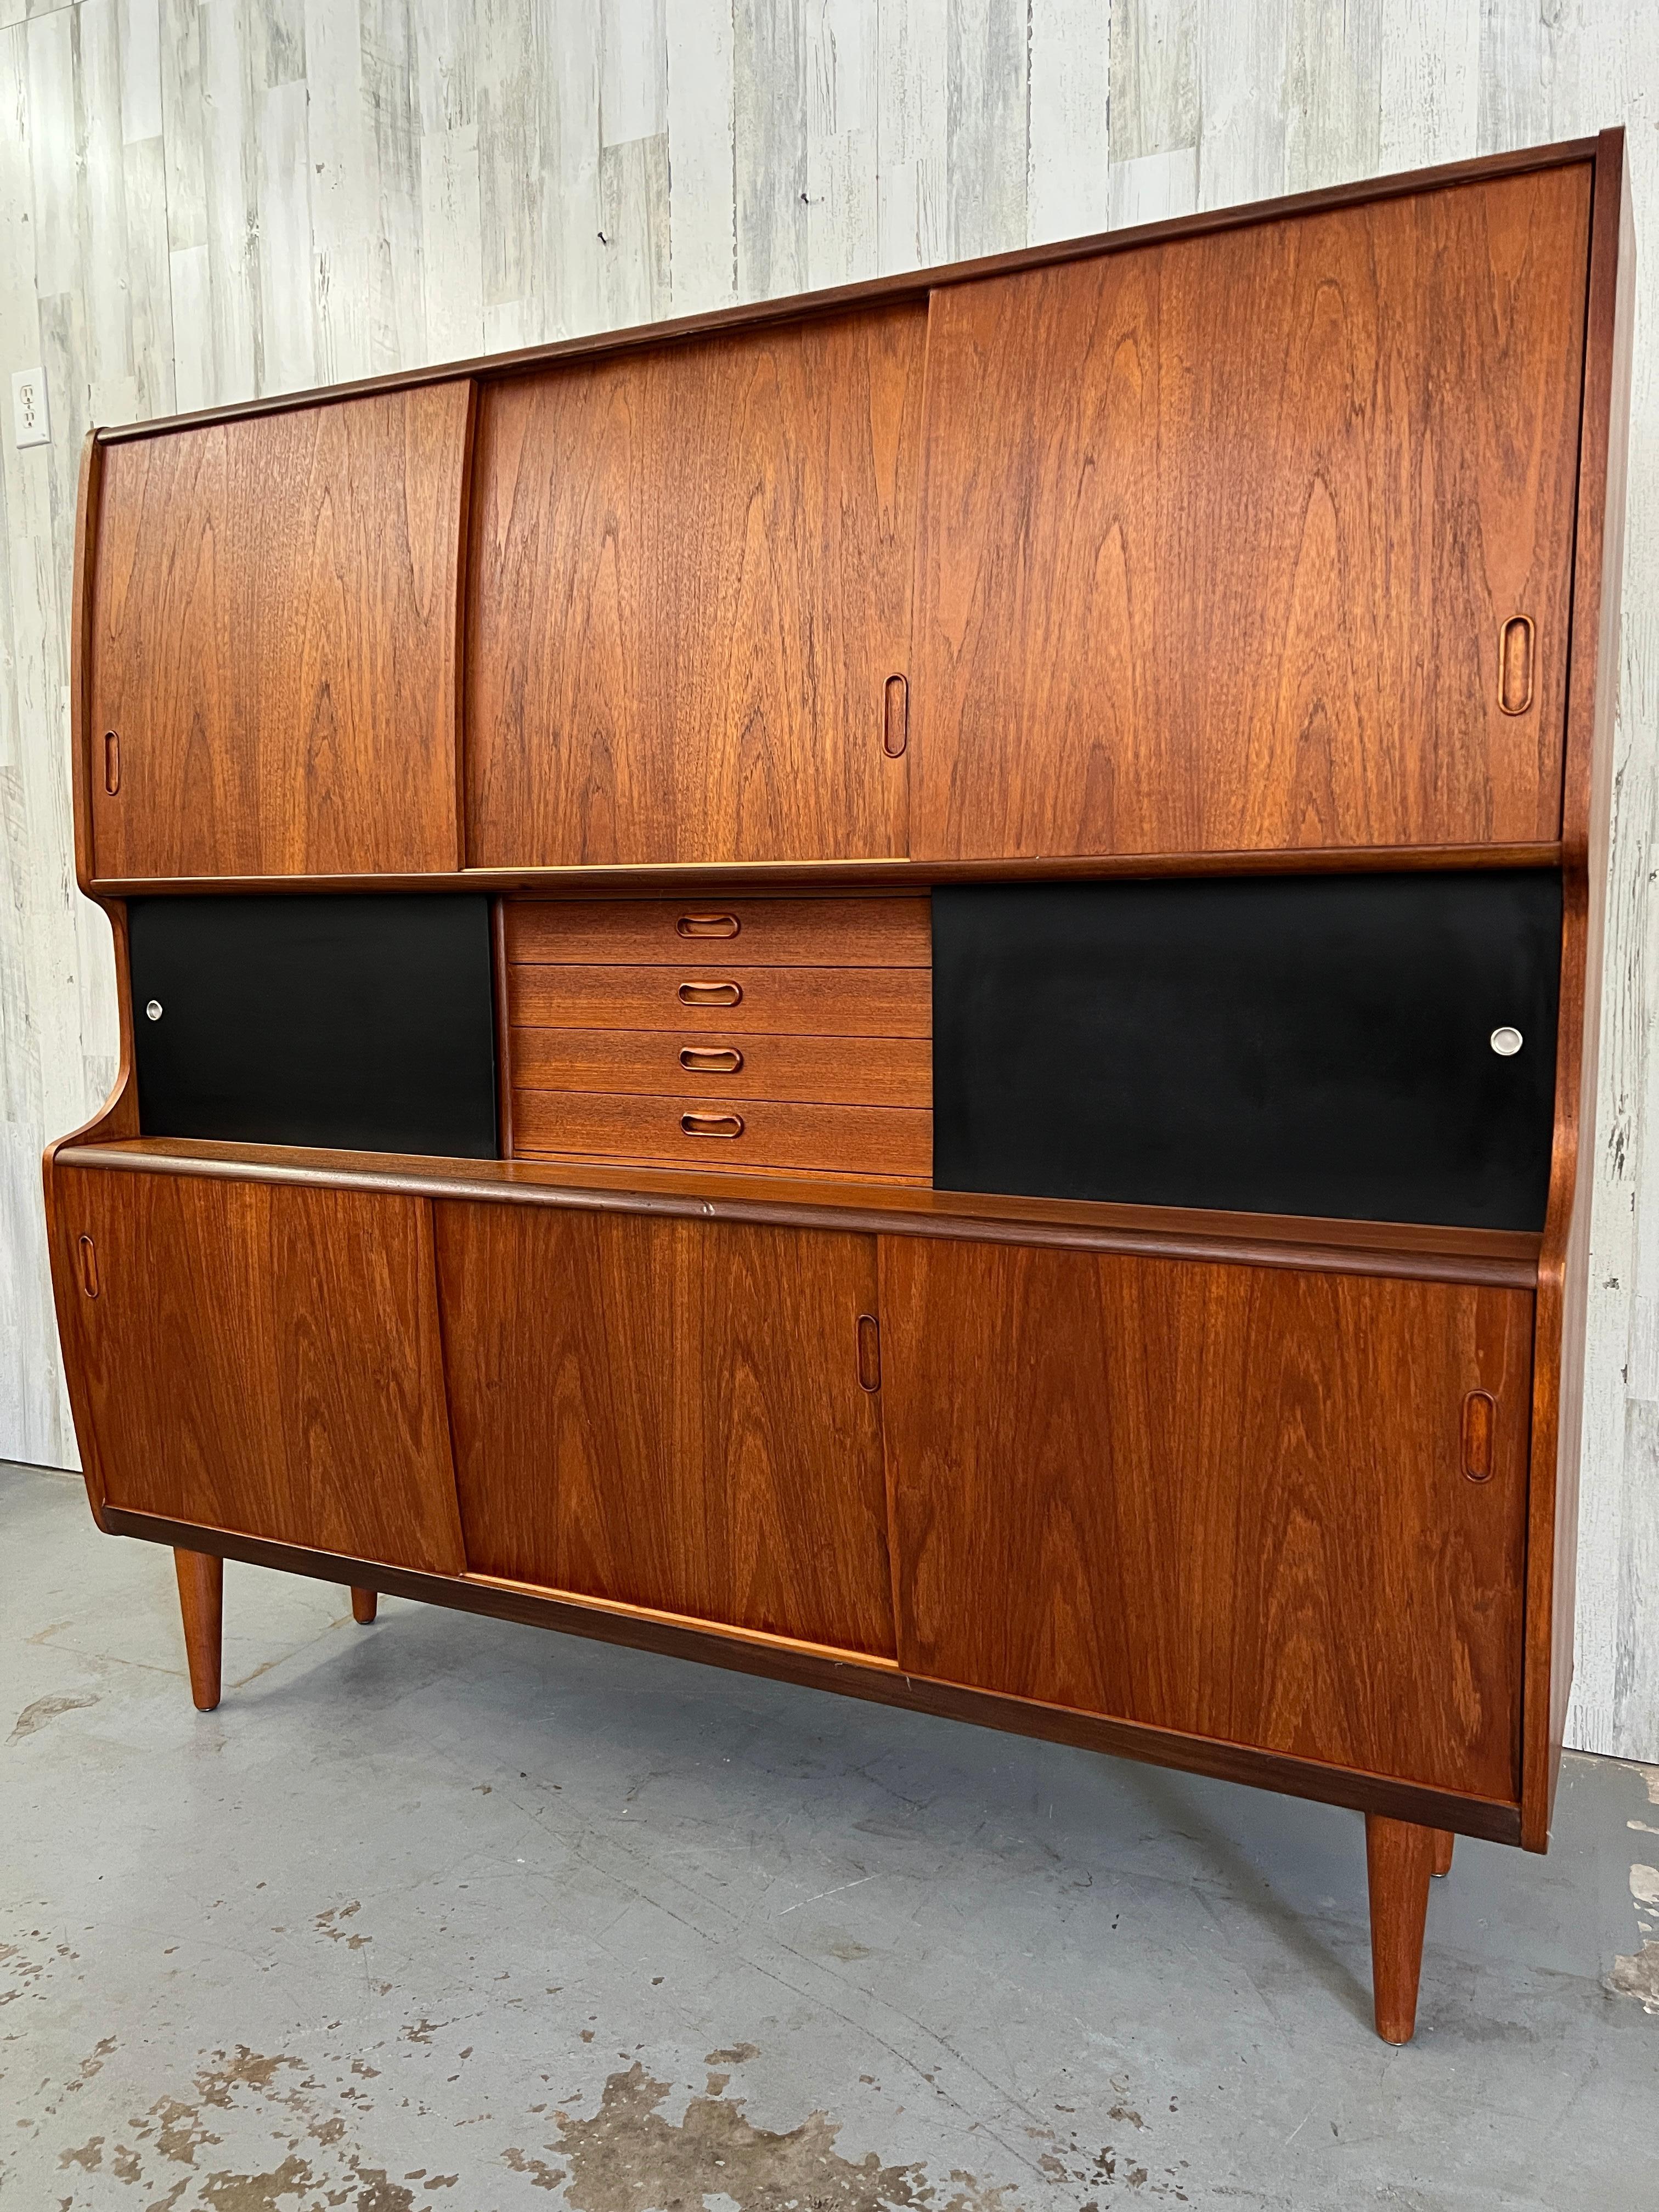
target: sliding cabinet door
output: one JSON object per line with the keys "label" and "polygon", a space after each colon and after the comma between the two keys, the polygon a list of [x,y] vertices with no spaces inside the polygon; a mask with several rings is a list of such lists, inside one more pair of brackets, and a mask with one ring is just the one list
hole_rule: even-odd
{"label": "sliding cabinet door", "polygon": [[906,832],[904,679],[908,675],[926,309],[914,304],[620,352],[484,386],[481,397],[467,648],[467,795],[471,860],[483,866],[837,859],[903,854]]}
{"label": "sliding cabinet door", "polygon": [[883,1397],[894,1498],[900,1661],[908,1671],[1060,1705],[1513,1802],[1517,1792],[1532,1295],[1520,1291],[907,1238],[882,1239]]}
{"label": "sliding cabinet door", "polygon": [[425,1200],[182,1175],[75,1168],[70,1153],[55,1168],[56,1231],[64,1241],[64,1352],[92,1432],[80,1440],[97,1461],[109,1504],[172,1519],[435,1573],[459,1574],[463,1565],[439,1343],[430,1206]]}
{"label": "sliding cabinet door", "polygon": [[924,523],[916,660],[912,853],[921,860],[1553,841],[1559,836],[1591,169],[1582,163],[1182,239],[939,289],[929,313]]}
{"label": "sliding cabinet door", "polygon": [[103,449],[91,562],[90,784],[95,875],[103,879],[441,872],[459,866],[457,691],[460,534],[472,387],[458,381],[292,409],[112,443]]}
{"label": "sliding cabinet door", "polygon": [[874,1316],[876,1261],[873,1238],[521,1206],[441,1204],[437,1212],[447,1370],[468,1565],[476,1571],[850,1650],[890,1654],[893,1643],[883,1458],[866,1325],[860,1370],[860,1316]]}

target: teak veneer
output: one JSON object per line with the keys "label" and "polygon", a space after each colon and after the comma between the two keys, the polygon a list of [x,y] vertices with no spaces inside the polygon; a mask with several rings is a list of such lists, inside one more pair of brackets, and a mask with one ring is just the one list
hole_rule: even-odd
{"label": "teak veneer", "polygon": [[[1568,1697],[1603,892],[1616,681],[1633,244],[1621,132],[480,362],[93,434],[82,467],[71,648],[77,881],[111,917],[121,1008],[120,1073],[105,1107],[44,1163],[54,1294],[90,1506],[99,1528],[173,1548],[193,1701],[217,1705],[224,1558],[332,1581],[362,1625],[394,1593],[1286,1791],[1364,1815],[1378,2033],[1413,2034],[1428,1897],[1458,1834],[1545,1849]],[[945,885],[1031,883],[1098,901],[1127,876],[1219,916],[1200,878],[1466,875],[1520,869],[1556,1024],[1546,1204],[1541,1109],[1514,1210],[1369,1220],[1366,1196],[1321,1215],[1125,1203],[1106,1068],[1099,1162],[1014,1193],[933,1187],[968,1081],[1008,1043],[952,1056],[966,1006]],[[240,1019],[229,1066],[202,912],[128,902],[351,892],[240,906],[234,942],[298,948],[314,1081],[356,1100],[349,1151],[294,1140],[294,1039]],[[462,946],[448,971],[453,1121],[486,1159],[434,1147],[422,1081],[379,1115],[364,979],[421,1004],[419,937]],[[1064,1024],[1113,985],[1099,962],[1066,998],[1085,938],[1066,906],[1041,981],[1060,1042],[1034,1089],[1077,1083]],[[134,1008],[133,951],[165,941],[185,1006]],[[1237,1066],[1270,1145],[1285,1066]],[[1202,991],[1141,1021],[1141,1036],[1203,1018]],[[1176,1158],[1128,1191],[1193,1197]],[[1254,1199],[1297,1204],[1294,1160]]]}

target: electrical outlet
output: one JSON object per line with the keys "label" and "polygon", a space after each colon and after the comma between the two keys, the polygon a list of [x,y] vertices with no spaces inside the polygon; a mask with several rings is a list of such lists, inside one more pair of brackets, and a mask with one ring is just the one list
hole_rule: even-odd
{"label": "electrical outlet", "polygon": [[15,445],[20,448],[49,443],[50,438],[46,387],[43,369],[39,368],[15,372],[12,380]]}

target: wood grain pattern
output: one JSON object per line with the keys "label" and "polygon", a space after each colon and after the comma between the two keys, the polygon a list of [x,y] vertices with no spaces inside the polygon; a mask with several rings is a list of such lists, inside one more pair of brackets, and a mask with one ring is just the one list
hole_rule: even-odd
{"label": "wood grain pattern", "polygon": [[1596,158],[1574,586],[1575,637],[1568,700],[1563,837],[1563,945],[1556,1079],[1556,1133],[1538,1290],[1528,1576],[1528,1660],[1522,1827],[1528,1849],[1546,1848],[1573,1676],[1586,1321],[1589,1301],[1604,945],[1620,676],[1621,591],[1635,303],[1634,227],[1622,131],[1600,141]]}
{"label": "wood grain pattern", "polygon": [[55,1237],[72,1248],[88,1234],[97,1248],[100,1296],[70,1297],[62,1310],[66,1359],[79,1370],[107,1501],[133,1509],[443,1573],[459,1573],[463,1559],[443,1397],[429,1205],[416,1200],[212,1179],[89,1172],[59,1163]]}
{"label": "wood grain pattern", "polygon": [[1519,1841],[1519,1814],[1515,1805],[1437,1790],[1363,1772],[960,1687],[905,1674],[879,1656],[807,1647],[799,1640],[686,1622],[661,1610],[579,1599],[505,1577],[441,1577],[191,1525],[115,1507],[109,1520],[113,1533],[168,1545],[186,1544],[270,1568],[341,1584],[356,1574],[372,1575],[381,1591],[490,1618],[502,1619],[769,1677],[1043,1740],[1279,1790],[1310,1800],[1372,1810],[1506,1844]]}
{"label": "wood grain pattern", "polygon": [[[722,1169],[768,1168],[927,1180],[932,1170],[932,1112],[854,1104],[792,1103],[690,1091],[678,1097],[521,1090],[514,1100],[516,1157],[576,1154],[653,1161],[680,1161]],[[735,1127],[729,1135],[684,1127],[686,1118]]]}
{"label": "wood grain pattern", "polygon": [[503,908],[507,959],[513,963],[704,964],[712,957],[739,960],[745,965],[929,968],[931,958],[931,909],[926,897],[769,900],[693,894],[675,899],[507,901]]}
{"label": "wood grain pattern", "polygon": [[[511,1019],[514,1029],[551,1027],[668,1031],[683,1036],[772,1034],[926,1038],[932,1033],[931,973],[922,969],[748,968],[718,957],[706,958],[694,968],[556,965],[514,966],[508,969]],[[736,1003],[689,1003],[680,994],[703,984],[735,985],[741,995]]]}
{"label": "wood grain pattern", "polygon": [[216,895],[236,887],[263,890],[399,890],[485,891],[507,895],[579,892],[584,898],[627,891],[701,896],[710,885],[728,897],[735,890],[899,890],[911,896],[939,882],[1066,881],[1271,873],[1300,875],[1519,867],[1548,869],[1560,866],[1560,842],[1553,840],[1509,845],[1434,846],[1118,855],[1100,854],[1039,859],[881,860],[594,866],[554,870],[531,867],[441,871],[323,873],[303,881],[281,877],[112,878],[100,880],[95,890],[100,899],[153,893]]}
{"label": "wood grain pattern", "polygon": [[[928,1675],[1498,1798],[1517,1796],[1531,1298],[1516,1292],[882,1238],[885,1441],[892,1485],[901,1663]],[[1459,1470],[1459,1423],[1466,1390],[1489,1389],[1499,1407],[1493,1478],[1474,1486]]]}
{"label": "wood grain pattern", "polygon": [[296,874],[456,868],[459,864],[456,722],[459,562],[472,386],[459,381],[111,447],[104,453],[92,598],[91,736],[118,732],[123,764],[118,793],[92,779],[91,816],[94,870],[99,878]]}
{"label": "wood grain pattern", "polygon": [[1370,1813],[1366,1818],[1366,1845],[1376,2027],[1380,2039],[1396,2046],[1410,2042],[1414,2033],[1427,1905],[1437,1850],[1437,1830]]}
{"label": "wood grain pattern", "polygon": [[513,1079],[522,1091],[591,1091],[672,1096],[688,1085],[728,1097],[927,1109],[932,1103],[932,1054],[927,1038],[789,1036],[562,1029],[518,1029],[512,1032]]}
{"label": "wood grain pattern", "polygon": [[595,1210],[850,1232],[1005,1242],[1036,1249],[1068,1249],[1532,1290],[1536,1283],[1540,1237],[1537,1233],[1216,1212],[947,1192],[871,1182],[855,1190],[826,1180],[725,1176],[599,1164],[464,1161],[167,1138],[139,1138],[89,1143],[75,1155],[80,1169],[191,1176],[580,1211]]}
{"label": "wood grain pattern", "polygon": [[858,1381],[856,1323],[876,1294],[873,1239],[447,1204],[437,1208],[438,1257],[450,1402],[468,1567],[478,1571],[889,1656],[893,1647],[879,1411]]}
{"label": "wood grain pattern", "polygon": [[[1160,246],[937,293],[930,317],[926,507],[916,660],[913,851],[921,858],[1551,839],[1558,835],[1590,169],[1588,164]],[[1508,716],[1497,700],[1500,629],[1518,612],[1535,622],[1538,668],[1529,710]]]}
{"label": "wood grain pattern", "polygon": [[666,348],[489,385],[481,398],[467,631],[466,780],[470,857],[480,866],[845,858],[905,851],[906,765],[883,752],[884,684],[908,661],[924,312],[909,306]]}

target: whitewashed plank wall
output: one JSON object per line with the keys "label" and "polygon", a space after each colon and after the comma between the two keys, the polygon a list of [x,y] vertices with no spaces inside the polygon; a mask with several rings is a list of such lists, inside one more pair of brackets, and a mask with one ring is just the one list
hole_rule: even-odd
{"label": "whitewashed plank wall", "polygon": [[[0,370],[46,365],[52,442],[21,453],[3,435],[5,558],[0,588],[0,1455],[73,1463],[48,1292],[37,1174],[41,1145],[88,1112],[112,1077],[115,1021],[107,927],[74,890],[67,760],[67,615],[77,451],[85,427],[463,356],[1552,138],[1628,125],[1640,234],[1659,205],[1659,7],[1645,0],[176,0],[0,1]],[[1659,705],[1658,246],[1645,253],[1638,339],[1580,1580],[1580,1652],[1571,1740],[1583,1747],[1659,1760],[1659,1137],[1650,1169],[1644,1150],[1659,1043],[1659,902],[1649,896]]]}

